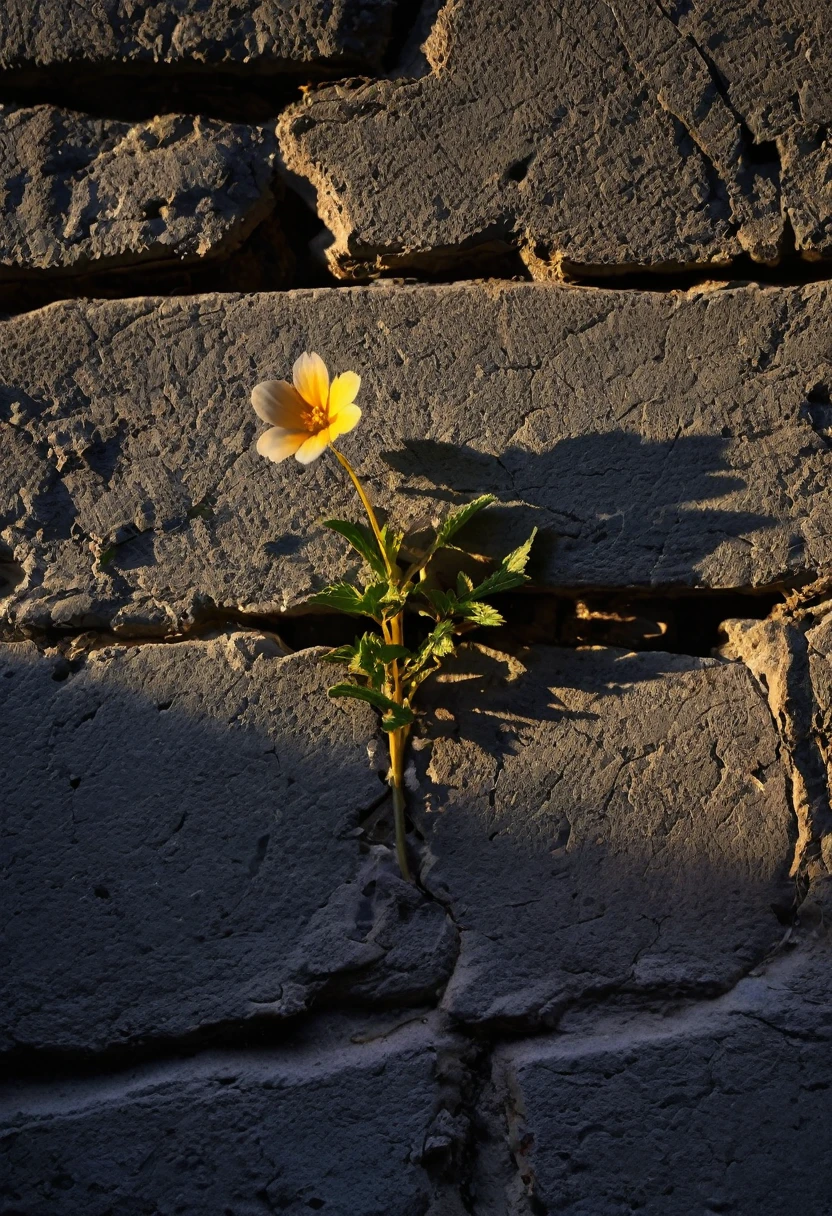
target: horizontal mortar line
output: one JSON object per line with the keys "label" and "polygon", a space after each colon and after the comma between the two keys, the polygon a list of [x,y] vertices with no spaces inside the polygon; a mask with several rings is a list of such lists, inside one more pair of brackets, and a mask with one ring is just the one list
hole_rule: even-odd
{"label": "horizontal mortar line", "polygon": [[[148,1036],[141,1040],[94,1049],[19,1046],[0,1053],[3,1075],[0,1093],[28,1083],[106,1079],[114,1074],[146,1066],[180,1063],[210,1053],[230,1052],[252,1059],[286,1050],[287,1055],[299,1049],[298,1035],[341,1022],[345,1015],[359,1022],[362,1015],[372,1019],[392,1019],[389,1028],[367,1026],[374,1033],[352,1040],[359,1044],[391,1036],[404,1025],[439,1014],[438,1030],[451,1033],[493,1050],[501,1046],[536,1040],[557,1034],[564,1017],[578,1013],[596,1014],[608,1010],[613,1017],[619,1009],[615,1002],[620,999],[626,1003],[619,1008],[649,1014],[656,1000],[674,1002],[673,1014],[683,1017],[697,1007],[710,1005],[731,993],[741,982],[766,963],[754,962],[734,981],[722,985],[706,982],[686,986],[671,982],[633,990],[624,982],[613,982],[565,1003],[551,1022],[522,1018],[469,1024],[441,1011],[441,1000],[431,1005],[421,1004],[389,1006],[357,1001],[321,1002],[293,1016],[277,1019],[263,1015],[209,1024],[184,1034]],[[667,1014],[660,1015],[666,1025]]]}
{"label": "horizontal mortar line", "polygon": [[[751,287],[798,287],[832,281],[832,260],[811,263],[796,259],[771,269],[733,265],[710,267],[704,264],[689,271],[670,271],[627,264],[605,268],[603,272],[581,274],[577,270],[567,278],[536,280],[523,268],[514,273],[476,273],[467,261],[458,272],[435,273],[413,269],[404,274],[393,271],[368,278],[337,279],[322,267],[320,272],[326,281],[313,284],[258,286],[253,294],[287,294],[300,291],[335,292],[376,284],[388,284],[393,287],[489,286],[522,282],[531,286],[613,290],[625,295],[631,292],[665,295],[693,291],[700,287],[722,288]],[[74,276],[70,270],[23,270],[18,274],[6,273],[0,281],[0,320],[24,317],[59,302],[103,300],[108,303],[148,298],[161,300],[252,294],[252,289],[244,284],[234,288],[225,278],[216,289],[203,282],[195,290],[153,291],[145,283],[131,295],[126,281],[131,276],[159,273],[222,271],[232,263],[219,257],[212,268],[211,259],[186,263],[160,261],[157,265],[139,262],[97,270],[91,267],[83,276]],[[42,292],[45,297],[32,305],[15,306],[12,293],[25,290]],[[107,282],[86,287],[85,279],[92,276],[111,281],[120,289],[117,295],[100,295]],[[292,229],[283,229],[287,240],[292,241]]]}

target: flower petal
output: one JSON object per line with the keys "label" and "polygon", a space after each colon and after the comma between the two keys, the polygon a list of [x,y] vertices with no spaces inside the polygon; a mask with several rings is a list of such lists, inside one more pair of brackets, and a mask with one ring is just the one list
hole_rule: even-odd
{"label": "flower petal", "polygon": [[327,403],[329,391],[329,375],[325,364],[320,356],[314,352],[310,353],[304,352],[296,361],[293,366],[293,378],[294,386],[306,402],[316,408],[325,408]]}
{"label": "flower petal", "polygon": [[277,463],[296,453],[301,446],[308,440],[308,433],[304,431],[295,431],[274,427],[261,434],[257,440],[256,449],[259,454]]}
{"label": "flower petal", "polygon": [[331,384],[329,394],[329,418],[331,422],[346,407],[352,404],[360,389],[361,379],[358,374],[352,371],[346,371],[335,377]]}
{"label": "flower petal", "polygon": [[331,428],[326,428],[314,435],[307,437],[295,454],[297,460],[304,465],[311,463],[323,453],[329,444],[331,437]]}
{"label": "flower petal", "polygon": [[328,429],[331,440],[352,430],[358,423],[362,414],[361,408],[353,404],[348,404],[340,410],[338,414],[330,423]]}
{"label": "flower petal", "polygon": [[284,380],[260,382],[252,391],[251,400],[256,413],[262,420],[274,426],[290,430],[302,430],[304,402],[294,387]]}

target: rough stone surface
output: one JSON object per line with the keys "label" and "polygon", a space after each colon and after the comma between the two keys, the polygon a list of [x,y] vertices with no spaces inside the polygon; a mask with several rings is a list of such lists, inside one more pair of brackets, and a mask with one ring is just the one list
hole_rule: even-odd
{"label": "rough stone surface", "polygon": [[336,273],[355,278],[394,266],[441,266],[465,253],[517,247],[535,277],[608,271],[635,266],[659,269],[729,261],[743,251],[760,261],[776,260],[786,242],[783,212],[792,223],[797,250],[813,257],[829,254],[832,211],[826,131],[832,117],[828,11],[807,1],[660,4],[655,0],[588,0],[507,6],[499,0],[447,0],[424,46],[424,73],[338,86],[312,93],[282,116],[281,144],[288,166],[316,186],[320,211],[333,237],[327,254]]}
{"label": "rough stone surface", "polygon": [[324,5],[313,0],[268,0],[256,5],[233,0],[165,0],[151,4],[122,0],[104,0],[94,6],[69,0],[48,0],[35,6],[28,0],[7,0],[0,14],[0,68],[47,68],[65,64],[147,64],[249,66],[249,70],[300,68],[320,63],[344,68],[377,65],[389,39],[393,6],[390,0],[335,0]]}
{"label": "rough stone surface", "polygon": [[771,905],[790,908],[793,892],[788,878],[795,832],[777,736],[763,693],[743,665],[657,653],[633,654],[607,649],[571,651],[535,646],[517,660],[478,648],[467,650],[427,696],[438,708],[430,745],[416,752],[424,786],[424,809],[413,808],[429,854],[422,873],[425,887],[449,907],[461,937],[461,955],[443,999],[444,1008],[465,1021],[511,1024],[554,1023],[568,1002],[610,989],[712,992],[731,984],[779,941],[784,931]]}
{"label": "rough stone surface", "polygon": [[[784,1216],[800,1211],[826,1216],[832,1211],[832,1165],[816,1139],[832,1115],[829,945],[813,954],[781,959],[763,976],[744,980],[729,997],[682,1012],[623,1016],[552,1038],[541,1038],[497,1049],[493,1068],[494,1134],[484,1153],[482,1183],[474,1208],[481,1216],[521,1216],[546,1211],[572,1216],[621,1216],[636,1210],[648,1216],[689,1216],[693,1213],[761,1213]],[[510,1149],[501,1171],[497,1165],[501,1145]]]}
{"label": "rough stone surface", "polygon": [[2,1046],[87,1050],[154,1037],[183,1035],[234,1020],[285,1017],[303,1011],[319,993],[391,1002],[431,1000],[453,966],[457,936],[442,910],[399,879],[386,849],[361,849],[361,816],[385,791],[366,754],[377,730],[370,710],[346,710],[326,697],[327,671],[314,651],[285,658],[270,638],[242,632],[208,641],[99,650],[81,660],[39,655],[30,643],[0,647],[4,747],[0,783],[4,792]]}
{"label": "rough stone surface", "polygon": [[276,141],[269,130],[186,115],[164,115],[139,124],[110,121],[44,105],[32,107],[0,106],[0,192],[6,200],[0,218],[0,276],[5,278],[40,272],[77,274],[115,267],[216,258],[232,251],[276,206],[271,186]]}
{"label": "rough stone surface", "polygon": [[[93,1080],[22,1087],[0,1097],[0,1133],[4,1163],[0,1192],[2,1210],[36,1216],[106,1216],[115,1211],[126,1216],[152,1212],[158,1216],[201,1216],[209,1212],[245,1215],[273,1211],[303,1216],[316,1209],[338,1216],[411,1216],[434,1209],[436,1154],[423,1165],[434,1125],[442,1112],[452,1119],[455,1095],[445,1076],[453,1041],[418,1021],[398,1030],[342,1025],[339,1037],[320,1027],[317,1039],[271,1051],[209,1053],[181,1063],[157,1064]],[[443,1207],[442,1212],[462,1215],[462,1208]]]}
{"label": "rough stone surface", "polygon": [[261,379],[285,376],[302,349],[318,349],[334,369],[355,367],[363,377],[361,426],[343,442],[379,501],[405,523],[488,489],[501,501],[466,542],[475,551],[502,552],[539,524],[532,574],[543,586],[759,587],[806,576],[832,560],[829,451],[821,401],[832,383],[829,288],[823,284],[791,289],[740,288],[687,294],[623,293],[534,284],[362,289],[99,303],[66,303],[0,324],[0,542],[7,584],[6,617],[24,623],[169,630],[213,604],[268,613],[297,605],[320,583],[355,572],[342,543],[319,526],[320,512],[357,517],[354,496],[333,461],[272,466],[253,451],[260,425],[249,403],[251,387]]}

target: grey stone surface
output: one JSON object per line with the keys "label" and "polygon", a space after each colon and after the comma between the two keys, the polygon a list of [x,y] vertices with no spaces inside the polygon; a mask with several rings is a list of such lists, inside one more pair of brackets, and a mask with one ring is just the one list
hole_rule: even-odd
{"label": "grey stone surface", "polygon": [[[442,1110],[453,1119],[454,1088],[446,1076],[454,1043],[431,1025],[417,1021],[398,1030],[377,1028],[371,1038],[361,1024],[342,1026],[340,1038],[330,1035],[271,1051],[210,1053],[185,1062],[159,1063],[91,1080],[22,1087],[0,1096],[0,1151],[3,1157],[0,1203],[4,1212],[41,1216],[107,1216],[115,1210],[124,1216],[203,1216],[208,1213],[232,1213],[237,1216],[273,1211],[303,1216],[316,1209],[337,1216],[413,1216],[428,1211],[437,1189],[436,1158],[423,1164],[433,1124]],[[441,1212],[462,1214],[462,1209],[445,1206]]]}
{"label": "grey stone surface", "polygon": [[281,147],[291,169],[313,183],[332,241],[327,253],[335,273],[354,278],[395,266],[440,267],[466,253],[517,247],[535,277],[609,272],[635,266],[665,269],[730,261],[742,251],[763,262],[777,259],[787,240],[781,208],[793,225],[797,250],[813,257],[829,253],[832,210],[825,131],[831,118],[828,9],[807,2],[738,0],[663,6],[653,0],[589,0],[507,6],[499,0],[450,0],[441,9],[424,47],[425,69],[388,80],[337,85],[308,95],[281,118]]}
{"label": "grey stone surface", "polygon": [[[621,1216],[636,1210],[648,1216],[690,1216],[694,1213],[727,1213],[787,1216],[799,1211],[825,1216],[832,1212],[832,1167],[818,1140],[832,1113],[829,945],[808,954],[779,960],[765,975],[743,981],[729,997],[682,1012],[612,1018],[567,1034],[507,1045],[496,1052],[493,1072],[494,1132],[481,1161],[481,1187],[473,1208],[482,1216],[524,1216],[543,1210],[571,1216]],[[501,1146],[505,1158],[502,1172],[497,1165]]]}
{"label": "grey stone surface", "polygon": [[217,258],[231,253],[276,206],[271,187],[276,144],[270,130],[187,115],[163,115],[137,125],[90,117],[47,105],[24,107],[0,106],[0,192],[5,200],[0,219],[0,277],[7,278],[40,272],[77,274],[105,269]]}
{"label": "grey stone surface", "polygon": [[361,848],[360,820],[385,791],[366,751],[377,733],[370,710],[346,710],[326,697],[328,671],[315,651],[284,658],[272,638],[239,632],[212,640],[103,649],[71,661],[56,655],[40,656],[29,642],[0,647],[3,728],[2,787],[4,796],[2,1046],[88,1051],[149,1038],[175,1036],[254,1018],[279,1019],[301,1012],[320,996],[393,1002],[430,1000],[447,977],[456,954],[456,934],[441,908],[401,881],[386,849]]}
{"label": "grey stone surface", "polygon": [[313,0],[270,0],[254,5],[241,0],[159,0],[152,4],[118,0],[103,0],[95,5],[67,0],[48,0],[35,6],[28,0],[7,0],[0,14],[0,68],[47,68],[65,64],[169,64],[190,67],[201,65],[248,66],[250,70],[297,69],[317,63],[345,68],[377,66],[390,34],[393,5],[390,0],[334,0],[324,5]]}
{"label": "grey stone surface", "polygon": [[538,646],[515,658],[478,648],[468,649],[426,695],[438,707],[430,741],[415,752],[424,792],[412,809],[428,852],[421,876],[426,889],[447,905],[460,932],[461,954],[443,998],[443,1007],[464,1021],[502,1025],[553,1024],[571,1001],[610,990],[712,992],[731,985],[781,939],[784,930],[772,907],[790,908],[794,889],[788,877],[796,833],[774,724],[760,687],[742,664],[656,653],[633,654],[609,649],[563,650]]}
{"label": "grey stone surface", "polygon": [[488,490],[501,500],[465,541],[475,552],[501,552],[540,525],[531,573],[543,586],[760,587],[827,568],[832,558],[829,499],[832,462],[817,401],[832,383],[829,288],[823,284],[791,289],[738,288],[685,294],[625,293],[535,284],[404,287],[98,303],[65,303],[0,323],[0,543],[9,594],[2,603],[6,618],[25,624],[101,625],[142,632],[175,628],[213,605],[268,613],[293,607],[323,582],[355,571],[342,543],[319,526],[321,512],[358,517],[354,497],[331,456],[303,469],[293,460],[277,467],[257,456],[253,446],[261,427],[249,403],[251,389],[259,380],[286,376],[301,350],[317,349],[336,372],[350,366],[362,374],[362,424],[342,442],[380,502],[405,523]]}

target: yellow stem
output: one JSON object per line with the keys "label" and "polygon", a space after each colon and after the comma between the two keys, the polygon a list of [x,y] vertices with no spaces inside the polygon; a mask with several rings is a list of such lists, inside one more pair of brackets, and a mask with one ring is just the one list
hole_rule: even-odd
{"label": "yellow stem", "polygon": [[404,778],[403,772],[405,747],[408,731],[408,727],[402,727],[389,733],[390,767],[389,780],[393,796],[393,800],[396,854],[402,876],[407,883],[413,881],[408,862],[406,840]]}
{"label": "yellow stem", "polygon": [[[413,881],[407,857],[405,811],[404,776],[404,756],[409,727],[402,727],[389,733],[390,772],[389,777],[393,800],[396,853],[402,877],[409,882]],[[334,446],[330,445],[332,451],[351,479],[364,508],[381,552],[390,581],[394,586],[399,586],[399,572],[395,570],[388,557],[375,511],[359,478],[349,462]],[[400,612],[389,620],[382,619],[380,623],[385,642],[403,646],[403,616]],[[401,677],[398,661],[394,660],[387,666],[392,678],[388,685],[392,699],[399,705],[403,704]]]}
{"label": "yellow stem", "polygon": [[382,536],[380,527],[372,505],[360,480],[349,462],[334,446],[330,445],[332,451],[351,479],[363,505],[379,546],[388,574],[392,580],[397,581],[387,555]]}

